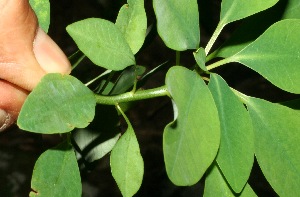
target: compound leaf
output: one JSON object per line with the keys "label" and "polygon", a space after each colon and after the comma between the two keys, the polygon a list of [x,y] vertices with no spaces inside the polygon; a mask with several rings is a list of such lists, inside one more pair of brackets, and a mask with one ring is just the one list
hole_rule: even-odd
{"label": "compound leaf", "polygon": [[31,183],[32,190],[34,190],[30,192],[30,197],[44,197],[55,196],[76,197],[80,197],[82,194],[82,188],[80,174],[76,158],[75,153],[70,145],[66,141],[58,146],[43,153],[38,159],[34,167]]}
{"label": "compound leaf", "polygon": [[189,49],[197,49],[199,45],[200,41],[199,15],[198,10],[197,0],[163,0],[165,1],[157,0],[153,0],[153,5],[157,20],[157,29],[160,36],[166,45],[173,50],[182,51]]}
{"label": "compound leaf", "polygon": [[68,75],[56,74],[47,74],[30,94],[26,100],[20,112],[17,124],[20,128],[31,132],[47,134],[60,133],[68,132],[74,129],[75,127],[80,128],[86,127],[94,118],[96,101],[93,92],[91,91],[77,79]]}
{"label": "compound leaf", "polygon": [[209,88],[214,98],[218,110],[221,126],[221,139],[219,151],[216,160],[224,176],[231,187],[236,193],[240,193],[247,182],[251,171],[254,159],[254,138],[251,120],[248,112],[243,104],[221,77],[216,74],[212,74],[210,79]]}
{"label": "compound leaf", "polygon": [[74,40],[82,52],[95,64],[110,70],[121,70],[131,65],[135,65],[135,59],[130,47],[126,41],[123,34],[119,28],[113,23],[109,21],[102,19],[93,18],[89,18],[81,21],[76,22],[72,24],[67,27],[67,31]]}
{"label": "compound leaf", "polygon": [[208,88],[202,79],[194,72],[182,67],[174,66],[168,72],[166,78],[166,84],[174,102],[175,120],[166,126],[163,135],[163,147],[165,164],[167,173],[171,181],[175,184],[181,186],[188,185],[192,185],[199,181],[216,156],[218,150],[220,138],[220,126],[217,109],[211,94]]}
{"label": "compound leaf", "polygon": [[124,36],[132,51],[135,55],[137,53],[143,44],[145,39],[147,26],[147,22],[146,13],[144,7],[144,0],[128,0],[128,4],[122,6],[120,10],[115,24],[119,27]]}

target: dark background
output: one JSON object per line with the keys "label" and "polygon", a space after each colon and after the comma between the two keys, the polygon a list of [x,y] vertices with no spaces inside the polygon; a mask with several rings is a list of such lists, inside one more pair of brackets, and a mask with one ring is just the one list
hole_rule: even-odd
{"label": "dark background", "polygon": [[[177,197],[186,197],[201,196],[204,184],[203,180],[191,187],[176,187],[167,178],[164,166],[162,150],[162,135],[164,127],[173,119],[172,107],[168,98],[158,98],[150,101],[139,102],[128,114],[137,135],[145,165],[145,173],[142,186],[136,196]],[[8,130],[0,134],[0,196],[11,197],[28,196],[30,189],[30,180],[34,164],[40,154],[47,149],[56,145],[61,139],[58,135],[44,136],[21,131],[14,126]],[[58,44],[68,56],[75,52],[77,48],[75,44],[65,31],[67,25],[82,19],[93,17],[99,17],[115,22],[119,9],[126,1],[98,0],[51,0],[51,25],[48,33]],[[275,87],[254,72],[244,66],[233,64],[216,70],[233,88],[247,94],[275,102],[287,100],[295,97],[295,95],[289,94]],[[95,163],[95,169],[90,172],[82,171],[83,192],[85,197],[108,196],[117,197],[121,195],[111,175],[108,155]],[[138,64],[146,66],[149,70],[168,60],[168,64],[165,69],[155,74],[152,79],[143,87],[148,88],[157,87],[164,84],[164,78],[167,68],[174,65],[175,52],[166,48],[159,37],[155,37],[152,43],[140,53],[137,59]],[[220,6],[220,0],[199,1],[201,17],[201,45],[205,46],[218,21]],[[250,179],[250,183],[256,193],[260,196],[276,196],[264,178],[256,162],[255,162]],[[191,66],[195,64],[191,50],[182,54],[182,65]],[[221,43],[228,38],[238,24],[234,24],[225,29],[217,43]],[[151,1],[146,0],[145,3],[149,24],[153,23],[154,17]],[[87,59],[81,66],[86,71],[84,75],[93,75],[95,69]]]}

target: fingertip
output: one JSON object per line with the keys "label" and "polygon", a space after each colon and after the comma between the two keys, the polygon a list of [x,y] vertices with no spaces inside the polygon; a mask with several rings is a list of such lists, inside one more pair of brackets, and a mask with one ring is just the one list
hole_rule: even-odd
{"label": "fingertip", "polygon": [[48,73],[57,73],[69,74],[71,71],[71,65],[66,56],[56,43],[40,28],[38,28],[36,36],[34,43],[34,47],[33,49],[36,59],[42,68]]}

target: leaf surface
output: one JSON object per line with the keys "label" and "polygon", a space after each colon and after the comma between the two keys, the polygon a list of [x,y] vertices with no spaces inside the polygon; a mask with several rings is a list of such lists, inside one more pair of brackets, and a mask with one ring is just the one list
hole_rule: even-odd
{"label": "leaf surface", "polygon": [[135,65],[135,59],[130,47],[126,41],[123,34],[119,28],[113,23],[109,21],[102,19],[93,18],[89,18],[81,21],[76,22],[68,26],[67,27],[67,31],[76,43],[80,50],[95,64],[110,70],[121,70],[131,65]]}
{"label": "leaf surface", "polygon": [[173,50],[182,51],[189,49],[197,49],[199,45],[200,41],[199,15],[198,10],[197,0],[163,0],[165,1],[157,0],[153,0],[153,5],[157,20],[157,29],[160,36],[166,45]]}
{"label": "leaf surface", "polygon": [[200,48],[195,52],[193,54],[198,66],[200,66],[198,67],[204,71],[207,71],[207,69],[205,65],[206,58],[206,54],[204,48]]}
{"label": "leaf surface", "polygon": [[220,19],[220,23],[225,24],[227,24],[247,17],[267,9],[275,5],[278,1],[279,0],[263,0],[265,1],[257,0],[250,0],[252,1],[246,0],[222,0],[221,9]]}
{"label": "leaf surface", "polygon": [[60,133],[65,133],[74,129],[75,127],[80,128],[86,127],[94,118],[96,101],[93,92],[91,91],[77,79],[71,76],[67,75],[56,74],[47,74],[30,94],[26,100],[20,112],[17,124],[20,128],[31,132],[47,134]]}
{"label": "leaf surface", "polygon": [[269,9],[249,17],[245,19],[245,20],[241,25],[231,36],[218,50],[214,52],[214,56],[223,57],[225,58],[233,55],[240,51],[256,39],[268,28],[273,24],[278,21],[284,19],[300,19],[300,5],[298,0],[290,0],[286,1],[280,1],[274,6]]}
{"label": "leaf surface", "polygon": [[116,24],[120,29],[123,34],[133,53],[136,54],[139,50],[143,44],[145,39],[147,26],[147,20],[146,13],[144,7],[144,0],[128,0],[128,4],[122,6],[119,12],[116,22]]}
{"label": "leaf surface", "polygon": [[300,140],[300,111],[296,110],[277,104],[271,103],[267,101],[255,98],[247,97],[243,97],[248,107],[253,125],[255,137],[255,154],[260,167],[264,175],[272,187],[277,193],[280,196],[300,196],[300,190],[299,186],[300,180],[300,148],[299,144]]}
{"label": "leaf surface", "polygon": [[216,159],[219,166],[227,181],[233,190],[237,193],[241,192],[248,180],[252,167],[254,159],[254,138],[251,120],[248,112],[243,104],[226,83],[218,74],[212,74],[210,79],[209,88],[214,98],[218,111],[221,127],[221,141],[219,151]]}
{"label": "leaf surface", "polygon": [[216,156],[218,150],[220,138],[220,125],[217,110],[214,101],[208,88],[202,79],[195,73],[183,67],[175,66],[168,71],[166,78],[166,85],[172,97],[174,105],[175,120],[166,126],[163,135],[163,145],[164,157],[167,173],[171,181],[175,184],[181,186],[188,185],[192,185],[199,181]]}
{"label": "leaf surface", "polygon": [[133,129],[129,121],[123,112],[122,113],[128,125],[126,132],[122,135],[113,149],[111,153],[110,161],[111,163],[111,171],[114,178],[121,192],[124,197],[130,197],[134,195],[139,189],[142,183],[143,176],[144,172],[144,164],[143,159],[140,153],[139,145]]}
{"label": "leaf surface", "polygon": [[239,62],[256,71],[276,86],[289,92],[296,93],[300,93],[300,76],[299,78],[300,68],[299,64],[300,60],[300,42],[299,38],[300,26],[300,19],[287,19],[276,23],[267,30],[257,39],[242,50],[228,59],[233,62]]}
{"label": "leaf surface", "polygon": [[49,0],[29,0],[29,2],[32,8],[37,16],[40,28],[41,27],[47,34],[50,24],[50,4]]}
{"label": "leaf surface", "polygon": [[75,154],[71,146],[66,142],[54,148],[48,150],[41,155],[36,162],[34,168],[31,182],[31,186],[33,191],[30,192],[30,197],[46,197],[53,196],[76,197],[80,197],[82,194],[82,188],[80,174]]}
{"label": "leaf surface", "polygon": [[243,189],[239,194],[233,193],[229,186],[227,185],[226,181],[221,173],[220,169],[215,165],[214,165],[206,178],[205,182],[204,197],[213,197],[220,196],[233,197],[237,196],[242,197],[255,197],[257,196],[248,183],[247,183]]}

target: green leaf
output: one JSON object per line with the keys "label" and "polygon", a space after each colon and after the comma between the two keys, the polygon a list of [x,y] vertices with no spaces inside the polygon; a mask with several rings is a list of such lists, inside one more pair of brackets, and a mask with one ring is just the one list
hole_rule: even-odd
{"label": "green leaf", "polygon": [[200,48],[195,52],[193,52],[193,54],[198,66],[200,66],[198,67],[204,71],[207,71],[207,69],[205,65],[206,59],[206,54],[204,48],[200,47],[202,48]]}
{"label": "green leaf", "polygon": [[96,65],[112,70],[121,70],[131,65],[135,65],[135,59],[133,54],[121,31],[116,25],[109,21],[102,19],[93,18],[89,18],[81,21],[76,22],[72,24],[67,27],[67,31],[74,40],[78,46],[81,51]]}
{"label": "green leaf", "polygon": [[220,23],[225,25],[226,24],[242,19],[267,9],[275,5],[279,0],[263,0],[265,1],[257,0],[222,0],[221,9],[220,19]]}
{"label": "green leaf", "polygon": [[32,190],[34,190],[30,192],[30,197],[36,197],[34,196],[45,197],[53,196],[76,197],[80,197],[82,194],[82,188],[80,174],[75,154],[71,146],[66,142],[64,142],[58,146],[43,153],[38,159],[34,167],[31,183]]}
{"label": "green leaf", "polygon": [[168,47],[174,50],[183,51],[189,49],[197,49],[199,45],[200,41],[199,15],[198,10],[197,0],[165,0],[163,1],[159,0],[153,0],[153,5],[157,20],[157,29],[160,36],[166,45]]}
{"label": "green leaf", "polygon": [[29,0],[29,2],[32,8],[35,12],[37,16],[39,22],[39,26],[47,33],[50,25],[50,4],[49,0]]}
{"label": "green leaf", "polygon": [[279,1],[276,5],[269,9],[249,17],[245,19],[245,20],[242,24],[220,48],[215,52],[214,51],[214,56],[223,57],[225,58],[233,55],[238,52],[244,48],[258,37],[268,28],[273,24],[281,19],[285,19],[300,18],[300,5],[298,0],[289,0],[287,1]]}
{"label": "green leaf", "polygon": [[251,120],[248,112],[238,97],[234,94],[230,88],[222,78],[216,74],[212,74],[210,79],[209,88],[214,98],[218,110],[221,126],[221,141],[219,151],[216,160],[224,176],[231,187],[236,193],[240,193],[244,187],[250,175],[254,159],[254,138]]}
{"label": "green leaf", "polygon": [[119,27],[130,47],[133,53],[136,54],[142,46],[144,42],[146,34],[147,24],[147,20],[146,13],[144,7],[144,0],[128,0],[128,4],[122,6],[120,10],[116,21],[116,25]]}
{"label": "green leaf", "polygon": [[98,120],[93,122],[85,129],[80,129],[73,132],[72,131],[73,139],[81,150],[77,150],[79,156],[84,158],[85,161],[92,162],[101,158],[111,151],[114,146],[118,140],[120,136],[120,132],[118,124],[119,120],[118,114],[114,106],[102,105],[97,105],[96,108],[95,120]]}
{"label": "green leaf", "polygon": [[20,112],[17,124],[20,128],[31,132],[47,134],[60,133],[68,132],[74,129],[75,127],[80,128],[86,127],[94,118],[96,101],[93,92],[91,91],[77,79],[69,75],[55,74],[47,74],[30,94],[26,100]]}
{"label": "green leaf", "polygon": [[111,153],[110,161],[111,163],[111,171],[114,178],[121,192],[124,197],[130,197],[134,195],[139,189],[142,183],[143,176],[144,172],[144,165],[142,157],[140,153],[139,145],[133,129],[129,121],[123,112],[121,112],[125,119],[128,125],[128,127],[126,131],[121,137],[113,149]]}
{"label": "green leaf", "polygon": [[121,134],[114,132],[113,131],[111,135],[108,135],[111,133],[104,133],[100,131],[91,130],[87,129],[81,129],[74,132],[74,139],[76,142],[81,151],[78,154],[82,155],[79,158],[83,157],[85,161],[92,162],[100,159],[103,157],[112,150],[118,140]]}
{"label": "green leaf", "polygon": [[267,30],[257,39],[241,51],[228,58],[228,61],[241,63],[261,74],[264,77],[276,86],[284,90],[294,93],[300,93],[300,76],[299,78],[300,69],[299,64],[300,58],[299,54],[300,50],[300,42],[299,38],[300,26],[300,20],[296,19],[287,19],[276,23]]}
{"label": "green leaf", "polygon": [[123,93],[133,86],[137,79],[138,74],[139,75],[141,75],[145,72],[145,68],[141,66],[131,66],[133,67],[128,67],[128,68],[124,70],[118,78],[113,88],[110,92],[111,95],[115,95]]}
{"label": "green leaf", "polygon": [[300,111],[291,109],[281,105],[268,102],[260,99],[248,97],[243,97],[248,107],[252,121],[255,135],[255,153],[260,167],[264,175],[270,184],[279,196],[300,196],[300,190],[299,186],[300,180],[300,148],[299,144],[300,140]]}
{"label": "green leaf", "polygon": [[166,126],[163,136],[163,147],[165,164],[167,173],[171,181],[175,184],[181,186],[188,185],[192,185],[199,181],[216,156],[218,150],[220,139],[220,126],[217,109],[211,94],[208,88],[202,79],[195,73],[183,67],[175,66],[168,71],[166,78],[166,84],[174,102],[175,120]]}
{"label": "green leaf", "polygon": [[255,197],[257,196],[250,186],[249,184],[246,184],[241,193],[234,193],[227,184],[226,181],[221,173],[219,169],[216,165],[214,165],[206,178],[205,182],[204,197],[214,197],[218,196],[231,197],[239,196],[240,197]]}
{"label": "green leaf", "polygon": [[285,10],[282,16],[282,19],[287,19],[296,18],[300,19],[300,4],[299,0],[290,0],[286,1],[287,3],[286,8],[285,6]]}

